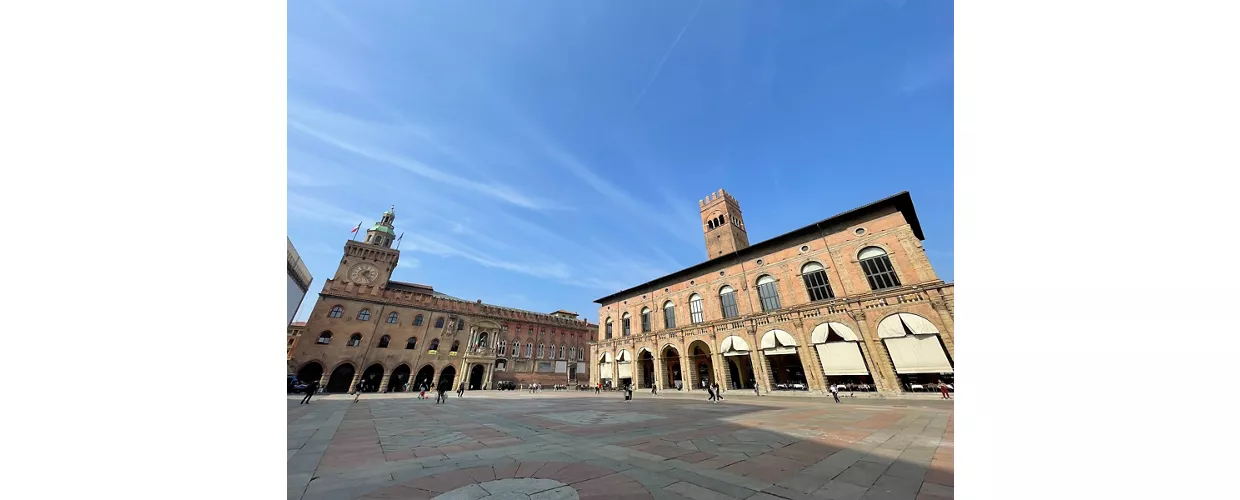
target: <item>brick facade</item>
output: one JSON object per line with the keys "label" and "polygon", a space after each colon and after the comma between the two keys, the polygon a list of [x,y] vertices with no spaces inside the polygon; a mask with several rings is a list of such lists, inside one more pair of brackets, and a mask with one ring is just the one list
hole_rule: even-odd
{"label": "brick facade", "polygon": [[[474,388],[493,388],[499,380],[523,384],[538,382],[549,385],[584,382],[589,378],[588,362],[578,362],[576,353],[585,351],[597,327],[567,311],[545,314],[460,299],[438,293],[428,286],[389,280],[400,258],[399,250],[392,248],[394,209],[368,231],[365,241],[346,241],[342,259],[334,278],[326,280],[305,326],[300,326],[302,338],[291,342],[288,364],[291,372],[303,380],[317,376],[322,386],[333,392],[352,391],[365,381],[365,391],[395,391],[416,390],[421,381],[433,387],[442,380],[449,381],[454,389],[464,382]],[[531,356],[513,350],[513,343],[532,344]],[[552,372],[538,371],[548,362]],[[557,362],[563,362],[563,372],[557,372]],[[537,346],[544,345],[541,355]]]}
{"label": "brick facade", "polygon": [[[810,333],[823,323],[840,323],[860,335],[856,343],[878,393],[895,394],[922,380],[950,377],[936,373],[905,373],[902,381],[891,358],[889,339],[879,338],[877,326],[894,313],[911,313],[930,321],[938,335],[905,330],[913,338],[939,337],[948,363],[954,363],[953,285],[939,280],[923,249],[921,231],[909,194],[903,193],[771,239],[720,254],[712,244],[713,232],[739,230],[740,225],[709,226],[717,206],[732,207],[739,218],[739,204],[722,190],[699,204],[711,260],[599,300],[599,342],[591,344],[592,384],[610,378],[618,384],[620,363],[600,364],[605,352],[614,360],[626,350],[635,362],[638,355],[652,359],[632,368],[634,382],[645,388],[650,371],[660,387],[672,387],[673,364],[681,364],[682,384],[700,390],[699,364],[706,372],[704,378],[732,390],[745,385],[732,380],[737,376],[754,379],[760,390],[771,391],[781,377],[772,376],[772,362],[791,374],[799,360],[803,380],[811,391],[822,391],[843,378],[825,375]],[[870,246],[883,250],[901,285],[872,290],[858,255]],[[834,297],[812,302],[802,270],[810,262],[822,266]],[[795,359],[761,348],[763,336],[778,328],[795,338]],[[763,312],[756,283],[765,276],[773,277],[780,307]],[[722,342],[733,335],[745,341],[750,349],[740,357],[721,356]],[[734,290],[738,316],[724,319],[720,290],[726,285]],[[695,293],[702,298],[703,322],[692,324],[690,299]],[[676,317],[676,328],[664,328],[663,310],[670,300]],[[653,311],[650,333],[641,332],[640,313],[645,307]],[[632,335],[623,337],[620,320],[626,312],[633,318]],[[608,319],[616,323],[610,340],[605,333]],[[610,368],[611,374],[597,372]]]}

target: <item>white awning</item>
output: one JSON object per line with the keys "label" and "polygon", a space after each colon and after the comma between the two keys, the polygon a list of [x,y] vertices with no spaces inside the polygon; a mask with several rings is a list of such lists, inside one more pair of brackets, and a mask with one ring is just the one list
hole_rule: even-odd
{"label": "white awning", "polygon": [[627,350],[621,350],[617,358],[617,362],[622,363],[631,361],[631,357]]}
{"label": "white awning", "polygon": [[794,337],[787,332],[779,329],[774,329],[765,333],[762,338],[761,343],[762,349],[770,349],[778,347],[794,347],[798,345]]}
{"label": "white awning", "polygon": [[722,342],[720,351],[727,355],[736,351],[743,353],[749,351],[750,349],[746,341],[741,337],[733,335],[726,338]]}
{"label": "white awning", "polygon": [[884,340],[896,371],[900,374],[931,373],[954,373],[951,366],[937,336],[933,335],[908,335],[898,338],[888,338]]}
{"label": "white awning", "polygon": [[812,343],[817,344],[826,343],[829,332],[833,331],[842,338],[847,341],[859,341],[860,339],[852,329],[846,325],[838,322],[829,322],[820,324],[813,330],[811,335]]}
{"label": "white awning", "polygon": [[912,333],[920,335],[929,334],[938,334],[939,332],[935,326],[927,319],[918,315],[909,313],[899,313],[900,318]]}
{"label": "white awning", "polygon": [[601,358],[600,357],[601,362],[606,363],[610,363],[614,360],[613,359],[611,355],[610,352],[604,352]]}
{"label": "white awning", "polygon": [[790,354],[795,355],[797,351],[795,347],[778,347],[776,348],[764,349],[763,351],[765,355],[769,356],[776,355],[786,355]]}
{"label": "white awning", "polygon": [[825,375],[870,375],[864,361],[858,344],[854,342],[833,342],[815,345]]}
{"label": "white awning", "polygon": [[613,370],[613,363],[602,363],[600,366],[600,378],[608,379],[612,378]]}
{"label": "white awning", "polygon": [[628,363],[618,365],[618,378],[632,378],[632,365]]}
{"label": "white awning", "polygon": [[935,326],[927,319],[918,315],[910,313],[898,313],[888,316],[879,323],[878,330],[879,338],[891,338],[903,336],[910,332],[917,335],[938,334],[939,332]]}

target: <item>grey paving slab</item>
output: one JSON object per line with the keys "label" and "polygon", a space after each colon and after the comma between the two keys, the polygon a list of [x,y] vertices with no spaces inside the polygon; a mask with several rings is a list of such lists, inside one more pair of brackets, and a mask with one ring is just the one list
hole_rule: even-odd
{"label": "grey paving slab", "polygon": [[837,480],[847,482],[868,488],[878,479],[887,468],[887,464],[863,461],[858,461],[847,469],[834,478]]}
{"label": "grey paving slab", "polygon": [[813,496],[828,500],[858,500],[868,491],[868,487],[858,485],[844,481],[832,480],[827,483],[820,489],[814,492]]}
{"label": "grey paving slab", "polygon": [[873,484],[862,498],[862,500],[915,500],[921,485],[921,481],[903,478],[887,475],[883,475]]}
{"label": "grey paving slab", "polygon": [[738,497],[731,496],[687,482],[678,482],[663,488],[693,500],[731,500]]}

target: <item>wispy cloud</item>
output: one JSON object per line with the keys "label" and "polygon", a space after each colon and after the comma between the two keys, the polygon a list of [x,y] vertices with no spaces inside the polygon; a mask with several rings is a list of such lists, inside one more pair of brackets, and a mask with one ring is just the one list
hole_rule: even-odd
{"label": "wispy cloud", "polygon": [[634,108],[638,105],[649,89],[652,84],[656,81],[664,65],[697,15],[701,8],[705,0],[699,0],[690,16],[683,25],[676,37],[666,51],[650,77],[641,89],[638,95],[627,109],[626,114],[631,113]]}
{"label": "wispy cloud", "polygon": [[375,48],[377,45],[365,31],[359,28],[355,22],[349,17],[335,8],[331,1],[323,0],[315,0],[315,4],[325,13],[329,15],[349,36],[362,45],[368,48]]}
{"label": "wispy cloud", "polygon": [[480,182],[456,176],[435,168],[423,162],[368,142],[377,142],[374,138],[399,140],[398,136],[407,135],[408,131],[392,129],[381,124],[319,109],[309,105],[290,103],[288,124],[291,128],[329,145],[379,163],[397,167],[421,177],[455,187],[466,189],[498,199],[519,207],[536,210],[558,209],[557,205],[520,193],[515,189],[504,185]]}

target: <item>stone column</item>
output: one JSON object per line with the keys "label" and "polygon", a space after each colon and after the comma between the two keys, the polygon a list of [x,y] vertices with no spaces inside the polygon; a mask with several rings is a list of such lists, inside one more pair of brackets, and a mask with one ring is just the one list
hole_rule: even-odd
{"label": "stone column", "polygon": [[390,381],[391,376],[391,372],[385,372],[381,379],[377,390],[381,393],[385,391]]}
{"label": "stone column", "polygon": [[[797,346],[797,353],[807,380],[806,381],[810,394],[815,392],[822,393],[825,391],[825,384],[822,379],[822,372],[821,365],[817,364],[814,359],[812,353],[808,352],[806,346]],[[808,349],[813,349],[811,345]]]}
{"label": "stone column", "polygon": [[945,303],[931,299],[931,306],[934,308],[943,324],[945,330],[939,335],[951,359],[955,360],[954,349],[954,321]]}
{"label": "stone column", "polygon": [[861,337],[868,354],[867,359],[870,363],[869,368],[878,392],[883,395],[891,395],[903,392],[890,357],[881,341],[868,323],[867,316],[862,310],[848,310],[849,313],[857,323],[859,328]]}
{"label": "stone column", "polygon": [[360,381],[363,373],[362,371],[357,371],[354,376],[350,384],[349,389],[349,393],[355,392]]}
{"label": "stone column", "polygon": [[490,365],[484,368],[484,376],[482,384],[482,388],[486,389],[490,389],[492,383],[492,379],[494,370],[494,365],[492,362]]}

